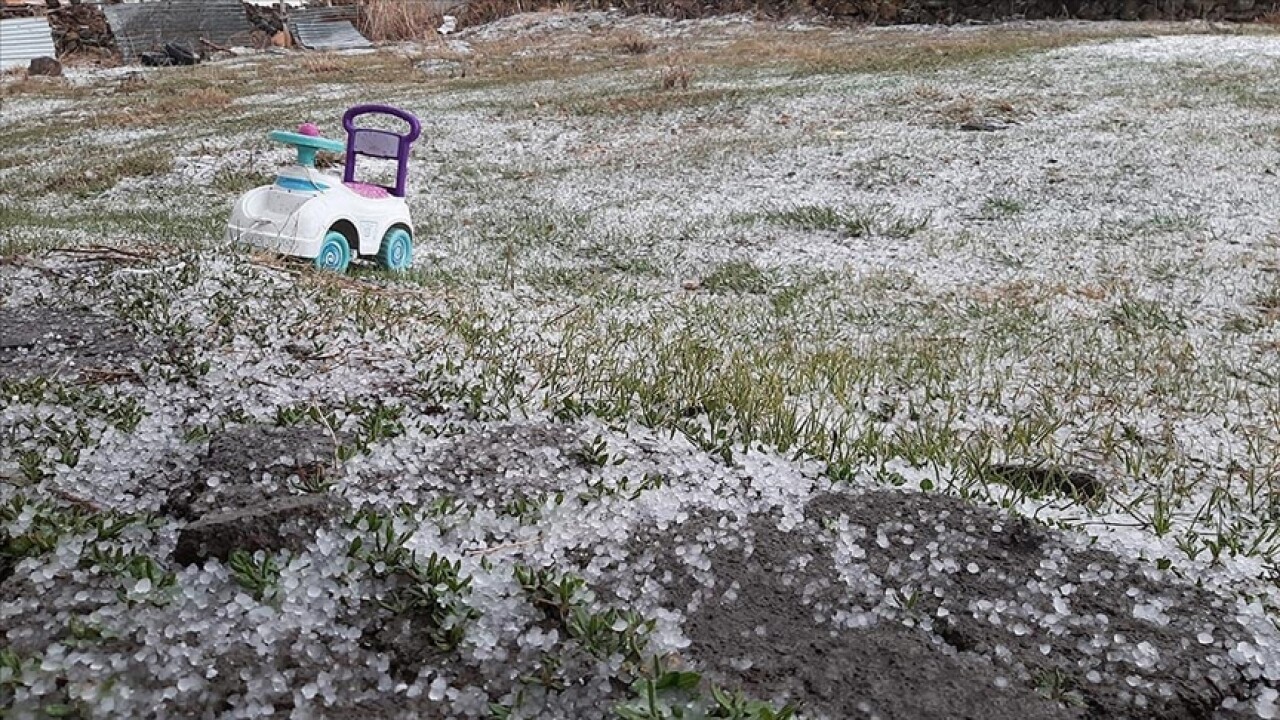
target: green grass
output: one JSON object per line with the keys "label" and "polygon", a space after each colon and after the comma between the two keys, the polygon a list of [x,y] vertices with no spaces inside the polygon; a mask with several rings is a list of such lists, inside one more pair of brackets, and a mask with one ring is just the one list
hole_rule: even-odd
{"label": "green grass", "polygon": [[61,169],[46,178],[43,185],[45,191],[86,197],[112,188],[124,178],[149,177],[166,174],[174,168],[174,157],[171,151],[155,149],[138,151],[121,156],[97,158],[92,162]]}
{"label": "green grass", "polygon": [[223,168],[216,173],[212,182],[212,187],[216,190],[231,195],[241,194],[255,187],[272,184],[274,178],[272,174],[255,169],[242,170],[227,168]]}
{"label": "green grass", "polygon": [[[857,139],[832,139],[819,117],[774,123],[789,97],[873,95],[879,85],[865,78],[806,79],[813,75],[886,73],[883,87],[901,87],[901,74],[976,67],[1065,41],[1003,37],[969,48],[961,37],[921,41],[926,47],[789,47],[774,67],[721,48],[715,58],[683,57],[697,68],[690,90],[657,90],[655,67],[627,64],[621,84],[595,65],[556,70],[576,82],[548,85],[529,69],[479,65],[475,77],[436,84],[391,85],[378,78],[378,88],[443,117],[450,152],[424,155],[439,165],[413,204],[421,243],[416,269],[397,278],[360,269],[343,285],[303,271],[295,285],[317,309],[379,339],[418,333],[422,394],[434,403],[464,405],[469,416],[494,418],[545,409],[567,419],[592,415],[620,427],[632,421],[685,437],[728,463],[750,447],[817,459],[836,480],[867,472],[889,484],[900,483],[902,466],[930,469],[930,486],[1002,505],[1051,494],[1029,484],[989,482],[994,462],[1086,463],[1112,475],[1119,496],[1147,500],[1117,509],[1153,531],[1171,528],[1170,518],[1238,507],[1271,513],[1276,452],[1259,439],[1236,476],[1249,489],[1215,498],[1209,511],[1193,506],[1209,479],[1171,438],[1173,418],[1221,420],[1222,408],[1245,401],[1242,436],[1269,438],[1265,420],[1280,404],[1264,392],[1277,353],[1263,337],[1280,316],[1280,283],[1257,282],[1232,316],[1208,319],[1179,298],[1196,292],[1205,272],[1174,251],[1180,239],[1212,241],[1212,217],[1165,208],[1119,214],[1129,220],[1041,228],[1033,225],[1043,200],[1024,187],[961,199],[984,220],[954,230],[890,193],[900,185],[909,196],[923,171],[888,150],[854,157]],[[181,143],[94,157],[92,167],[72,162],[62,140],[95,124],[92,118],[16,130],[28,150],[13,169],[44,153],[67,166],[15,172],[0,182],[8,196],[32,179],[69,202],[51,213],[17,201],[0,206],[0,256],[10,257],[66,243],[70,234],[146,246],[168,259],[181,251],[246,261],[218,244],[230,197],[267,179],[270,168],[221,165],[209,190],[184,207],[119,209],[93,197],[124,179],[162,176],[203,141],[237,136],[254,149],[268,130],[297,124],[299,109],[245,104],[207,108],[199,127],[181,128]],[[795,149],[845,152],[859,193],[880,194],[880,202],[769,205],[746,213],[660,218],[642,229],[599,227],[598,212],[656,198],[609,188],[636,173],[681,178],[759,157],[784,158]],[[268,342],[275,335],[267,322],[238,310],[237,294],[278,293],[246,267],[210,307],[209,326],[196,327],[177,302],[199,284],[206,270],[195,261],[188,277],[145,277],[116,284],[111,309],[157,337],[221,348],[237,340]],[[226,87],[232,98],[271,88],[286,78],[350,88],[306,110],[333,116],[364,92],[357,79],[394,67],[386,58],[307,68],[281,65],[241,76],[201,68],[101,104],[114,113],[132,103],[154,108],[183,93]],[[930,274],[905,265],[790,268],[765,259],[781,231],[926,247],[938,263],[973,260],[979,276],[940,290]],[[1182,541],[1186,554],[1272,552],[1261,529],[1202,522]],[[569,154],[550,148],[504,160],[451,123],[493,122],[501,142],[537,143],[547,126],[576,132]],[[1134,258],[1126,267],[1099,255],[1096,267],[1069,270],[1044,259],[1082,240]],[[603,190],[598,205],[556,204],[559,184]],[[324,342],[323,318],[310,314],[288,318],[301,338]],[[199,377],[207,357],[181,354],[156,361],[182,368],[174,377]],[[367,408],[369,438],[392,432],[402,419]],[[1204,324],[1229,332],[1238,356],[1196,336]],[[654,122],[681,130],[626,144]],[[702,249],[708,236],[762,246]],[[1153,430],[1125,415],[1169,418]],[[462,366],[475,371],[464,381],[440,380]],[[159,118],[154,127],[179,131],[179,119]],[[681,281],[699,277],[700,292],[681,292]],[[858,107],[873,122],[892,116]],[[618,141],[596,156],[586,151]],[[406,328],[407,315],[426,327]]]}
{"label": "green grass", "polygon": [[1013,198],[1001,197],[994,197],[988,199],[984,204],[982,212],[983,216],[992,219],[1009,218],[1014,217],[1022,213],[1026,210],[1025,204]]}
{"label": "green grass", "polygon": [[724,293],[762,294],[768,291],[773,284],[768,271],[762,270],[749,261],[731,261],[716,266],[702,281],[702,286],[711,292]]}
{"label": "green grass", "polygon": [[737,222],[746,224],[759,220],[771,224],[803,231],[834,232],[849,238],[870,237],[874,236],[901,239],[909,238],[928,227],[929,218],[925,216],[899,212],[891,208],[883,207],[852,209],[807,205],[737,217]]}

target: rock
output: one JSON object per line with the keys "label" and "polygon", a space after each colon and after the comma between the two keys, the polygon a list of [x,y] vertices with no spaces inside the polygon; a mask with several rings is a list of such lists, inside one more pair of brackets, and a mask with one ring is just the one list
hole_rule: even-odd
{"label": "rock", "polygon": [[257,506],[264,502],[300,493],[309,485],[322,487],[334,465],[338,444],[351,440],[344,434],[336,437],[323,427],[313,423],[288,427],[251,425],[228,429],[215,434],[210,440],[208,451],[194,472],[170,488],[163,511],[178,518],[195,519],[213,513]]}
{"label": "rock", "polygon": [[57,77],[63,75],[63,69],[61,63],[55,59],[47,56],[43,56],[32,59],[29,64],[27,71],[28,75]]}
{"label": "rock", "polygon": [[[980,718],[984,720],[1068,720],[1078,716],[1017,682],[999,686],[992,681],[1002,671],[981,657],[941,652],[927,633],[891,621],[853,628],[815,620],[855,595],[840,583],[823,582],[841,576],[817,544],[799,533],[781,532],[766,520],[753,525],[751,552],[720,545],[707,554],[724,587],[742,587],[741,594],[725,593],[718,585],[699,606],[688,611],[682,628],[692,642],[686,654],[716,678],[757,697],[790,697],[817,717]],[[818,516],[875,508],[900,511],[883,519],[915,519],[901,511],[910,506],[887,494],[888,502],[863,505],[834,496],[817,499],[811,509]],[[671,598],[692,598],[700,595],[700,584],[673,573],[677,580],[669,590]],[[735,660],[750,668],[748,673],[736,672]],[[807,563],[795,564],[792,559],[803,557]],[[1015,551],[1020,560],[1027,552]]]}
{"label": "rock", "polygon": [[[1223,660],[1258,641],[1254,630],[1232,620],[1234,600],[1198,587],[1194,581],[1088,546],[1087,540],[937,492],[832,492],[816,496],[806,505],[803,521],[780,527],[778,517],[708,509],[663,529],[642,529],[628,538],[616,566],[626,572],[606,572],[593,588],[607,603],[660,589],[667,608],[683,617],[681,629],[691,644],[680,653],[719,683],[757,697],[797,701],[811,717],[970,718],[1021,720],[1103,718],[1154,719],[1230,717],[1209,712],[1225,698],[1250,696],[1255,669]],[[1142,709],[1134,709],[1132,687],[1168,687],[1168,692],[1146,694]],[[695,562],[665,548],[700,547]],[[637,566],[652,568],[647,576],[628,575]]]}
{"label": "rock", "polygon": [[682,289],[689,291],[694,291],[698,290],[701,286],[701,282],[696,279],[689,279],[682,282]]}
{"label": "rock", "polygon": [[58,376],[75,377],[88,370],[123,373],[129,362],[143,357],[143,351],[128,327],[114,318],[78,308],[58,306],[27,306],[7,309],[0,317],[0,379]]}
{"label": "rock", "polygon": [[250,508],[244,508],[208,515],[188,525],[181,530],[173,554],[174,561],[182,565],[198,564],[211,557],[225,561],[234,550],[241,549],[250,552],[261,550],[270,552],[284,549],[299,550],[313,538],[315,531],[333,516],[337,503],[327,496],[310,495],[278,499]]}

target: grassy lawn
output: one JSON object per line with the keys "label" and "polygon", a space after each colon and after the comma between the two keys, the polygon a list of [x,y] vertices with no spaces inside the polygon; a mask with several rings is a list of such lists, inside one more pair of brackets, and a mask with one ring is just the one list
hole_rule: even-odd
{"label": "grassy lawn", "polygon": [[[720,513],[773,514],[844,548],[853,515],[813,520],[814,488],[933,494],[1024,517],[1085,547],[1251,608],[1258,666],[1274,661],[1280,553],[1280,301],[1280,43],[1264,29],[1138,24],[1009,25],[986,28],[857,29],[631,19],[592,29],[575,17],[546,33],[546,16],[519,16],[436,45],[349,55],[285,54],[150,71],[74,71],[68,80],[1,80],[0,308],[88,308],[117,322],[141,347],[113,374],[86,381],[74,362],[35,375],[0,372],[9,409],[0,412],[0,496],[14,597],[0,617],[13,649],[0,651],[0,697],[20,710],[108,715],[134,708],[113,682],[188,709],[215,698],[249,717],[258,703],[373,713],[379,696],[444,703],[456,716],[593,717],[606,697],[620,717],[658,718],[645,693],[683,691],[725,717],[763,717],[797,696],[696,656],[683,677],[680,613],[637,578],[697,572],[697,523],[713,536]],[[263,182],[294,152],[265,136],[308,120],[340,138],[339,114],[357,101],[396,104],[417,113],[426,128],[410,165],[417,262],[402,276],[362,266],[339,278],[223,243],[221,231],[235,195]],[[188,518],[172,509],[183,478],[207,475],[220,437],[241,427],[320,428],[322,473],[290,475],[300,496],[341,496],[340,524],[307,543],[182,567],[168,559]],[[1113,708],[1086,688],[1087,663],[1039,666],[1011,662],[1012,682],[1071,714],[1077,696]],[[937,615],[913,615],[920,579],[896,588],[875,612],[953,643]],[[219,631],[288,669],[277,683],[244,677]],[[102,672],[113,643],[159,648]],[[1263,673],[1238,700],[1264,708],[1277,681]],[[343,633],[371,617],[383,628],[372,646]],[[342,669],[323,671],[310,642],[324,642]],[[419,64],[450,59],[466,72],[427,74]],[[192,623],[201,639],[173,643],[173,624]],[[345,669],[357,646],[382,659]],[[134,666],[169,669],[144,682]]]}

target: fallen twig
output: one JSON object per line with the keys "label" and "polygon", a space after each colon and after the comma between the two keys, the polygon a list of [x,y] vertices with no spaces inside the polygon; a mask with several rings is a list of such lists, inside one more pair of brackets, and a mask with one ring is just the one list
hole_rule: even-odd
{"label": "fallen twig", "polygon": [[541,541],[541,536],[529,540],[506,544],[488,548],[468,550],[464,554],[468,556],[483,556],[511,549],[519,548],[531,545]]}
{"label": "fallen twig", "polygon": [[553,325],[570,316],[580,310],[582,306],[579,304],[575,304],[575,305],[550,320],[548,325]]}
{"label": "fallen twig", "polygon": [[310,407],[315,411],[315,415],[318,420],[328,432],[334,445],[333,456],[333,465],[335,472],[341,468],[340,449],[340,444],[335,430],[329,422],[323,411],[314,402]]}
{"label": "fallen twig", "polygon": [[101,513],[104,509],[102,506],[89,500],[82,498],[67,491],[54,487],[51,491],[54,495],[72,505],[88,510],[93,513]]}
{"label": "fallen twig", "polygon": [[154,260],[156,256],[143,254],[118,248],[99,245],[92,245],[84,247],[76,247],[56,248],[50,252],[60,254],[69,255],[79,262],[148,262]]}
{"label": "fallen twig", "polygon": [[76,384],[98,384],[125,381],[137,381],[141,379],[132,369],[112,369],[108,368],[94,369],[90,368],[81,371],[81,378]]}

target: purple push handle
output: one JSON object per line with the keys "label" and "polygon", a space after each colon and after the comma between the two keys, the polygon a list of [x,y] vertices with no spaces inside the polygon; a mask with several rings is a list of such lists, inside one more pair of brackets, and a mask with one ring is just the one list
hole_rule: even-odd
{"label": "purple push handle", "polygon": [[[343,115],[343,124],[348,136],[344,177],[344,183],[354,183],[356,155],[397,160],[397,176],[395,188],[385,188],[396,197],[405,197],[408,164],[411,144],[421,135],[421,124],[415,116],[403,110],[388,106],[372,104],[352,107]],[[369,114],[381,114],[394,116],[407,123],[410,129],[409,133],[404,135],[388,131],[355,127],[354,119]]]}

